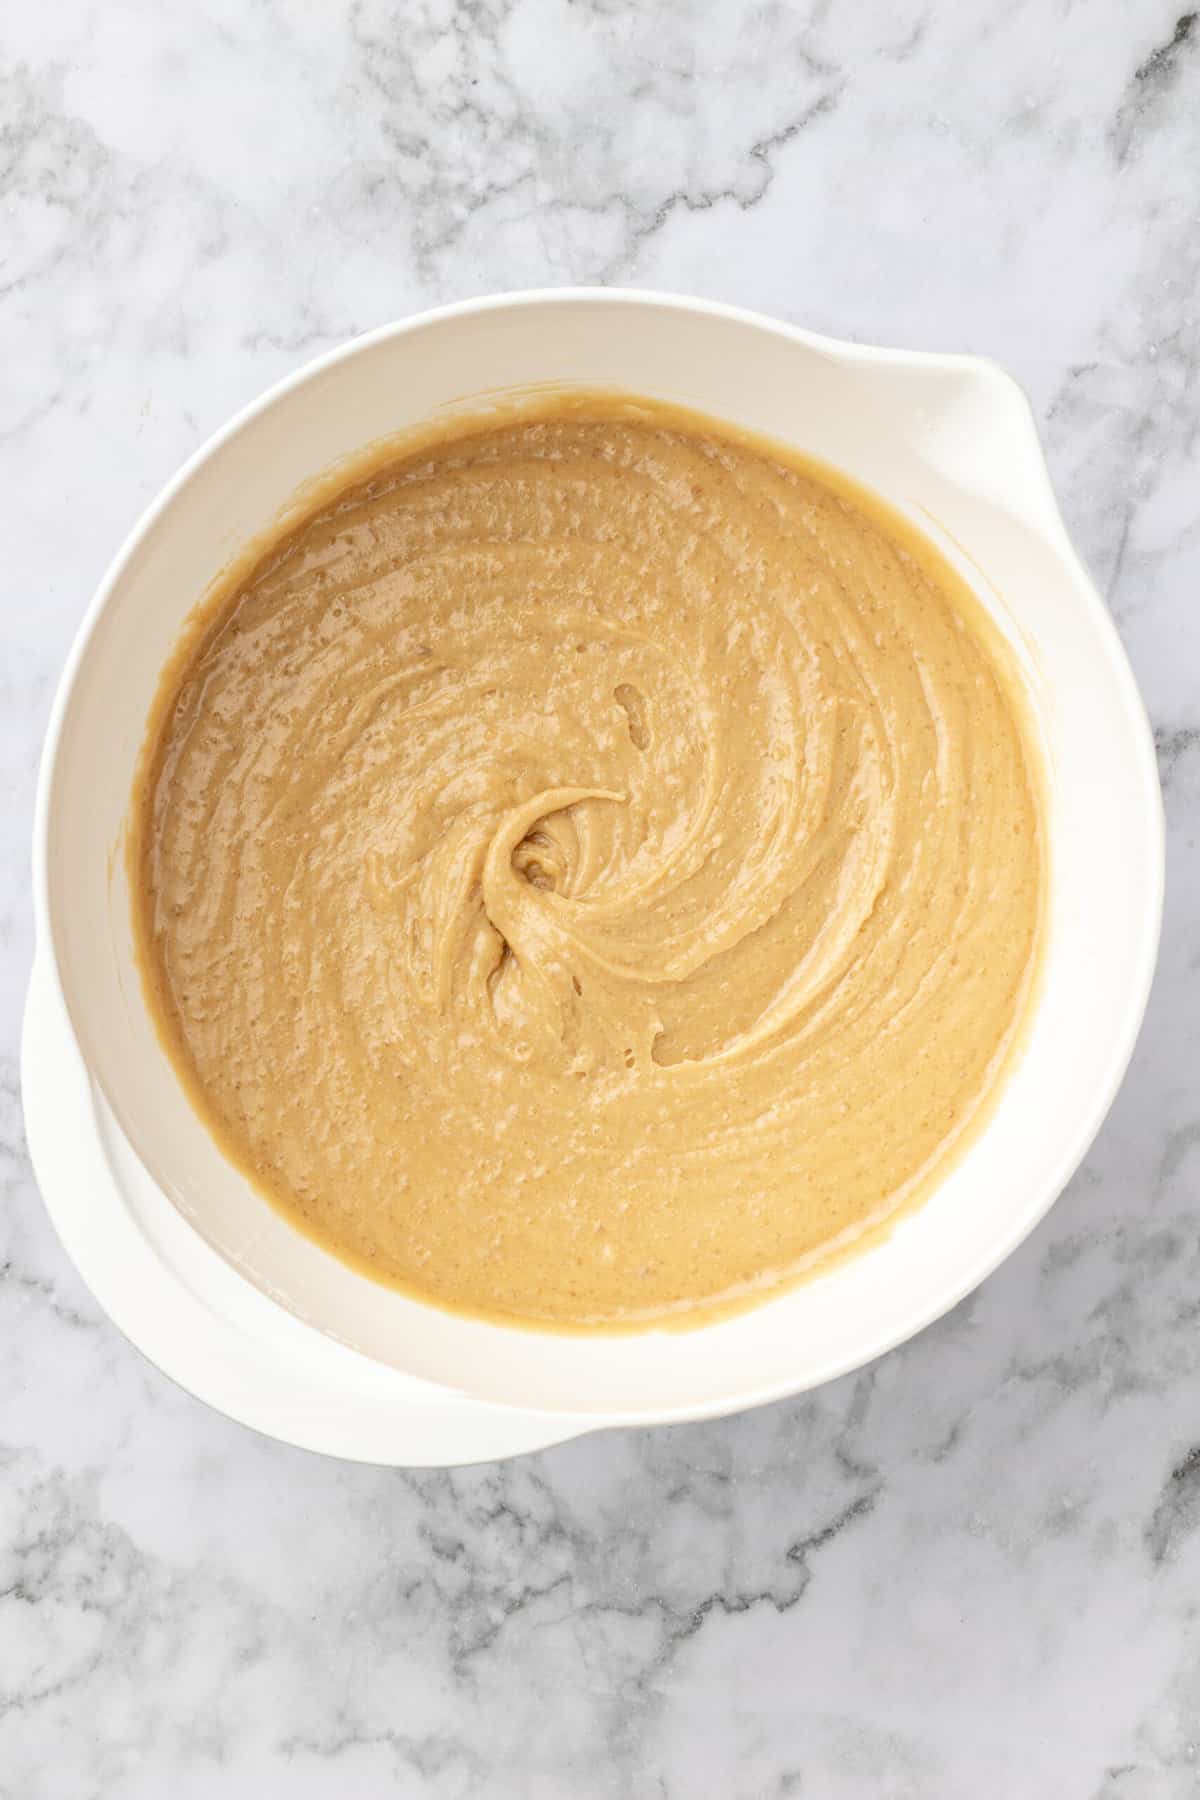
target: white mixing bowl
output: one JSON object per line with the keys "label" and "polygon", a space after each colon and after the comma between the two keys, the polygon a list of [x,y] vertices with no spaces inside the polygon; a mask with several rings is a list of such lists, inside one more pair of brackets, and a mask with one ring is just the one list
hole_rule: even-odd
{"label": "white mixing bowl", "polygon": [[[582,289],[499,297],[441,309],[377,331],[319,359],[254,403],[198,453],[147,512],[105,576],[76,641],[54,706],[42,770],[34,850],[39,945],[55,975],[86,1067],[145,1167],[193,1228],[249,1282],[325,1334],[395,1368],[494,1404],[608,1420],[647,1421],[720,1413],[806,1388],[865,1362],[939,1316],[1001,1262],[1045,1212],[1084,1154],[1116,1092],[1142,1017],[1158,945],[1164,840],[1153,744],[1139,696],[1109,616],[1064,535],[1025,397],[1005,373],[980,359],[895,352],[833,342],[728,307],[647,294]],[[687,405],[783,441],[843,468],[922,524],[968,577],[1017,651],[1028,676],[1050,773],[1051,898],[1044,978],[1027,1046],[987,1128],[929,1201],[871,1251],[740,1317],[689,1332],[582,1338],[522,1331],[452,1316],[370,1283],[293,1231],[226,1161],[194,1113],[156,1039],[135,968],[121,835],[144,726],[161,669],[187,613],[232,554],[270,521],[301,485],[361,446],[450,408],[474,409],[494,391],[542,383],[616,386]]]}

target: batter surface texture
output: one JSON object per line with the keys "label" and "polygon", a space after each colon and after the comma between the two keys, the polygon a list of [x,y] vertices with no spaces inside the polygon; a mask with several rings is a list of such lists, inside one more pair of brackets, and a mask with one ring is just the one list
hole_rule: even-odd
{"label": "batter surface texture", "polygon": [[297,1225],[358,1268],[444,1306],[564,1329],[690,1323],[766,1294],[922,1198],[987,1111],[1027,1012],[1045,881],[1036,762],[1014,668],[980,606],[926,542],[879,503],[825,470],[688,414],[592,395],[413,446],[330,498],[205,603],[164,679],[134,799],[130,852],[139,956],[163,1037],[195,1104],[227,1152]]}

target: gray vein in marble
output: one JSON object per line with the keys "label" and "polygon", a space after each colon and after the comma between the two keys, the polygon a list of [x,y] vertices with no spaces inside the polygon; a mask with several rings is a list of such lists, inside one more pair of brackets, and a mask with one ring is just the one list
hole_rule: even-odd
{"label": "gray vein in marble", "polygon": [[1168,99],[1180,76],[1182,63],[1188,52],[1198,16],[1193,10],[1180,15],[1175,21],[1169,38],[1155,46],[1133,72],[1126,97],[1119,108],[1111,130],[1111,142],[1119,162],[1129,155],[1139,132],[1146,129]]}
{"label": "gray vein in marble", "polygon": [[[564,203],[573,212],[618,223],[619,248],[592,270],[590,279],[610,282],[622,276],[677,209],[702,214],[726,203],[747,212],[765,198],[775,177],[774,155],[836,107],[844,86],[833,66],[807,48],[804,31],[790,46],[792,65],[802,82],[819,88],[794,115],[758,137],[743,138],[736,173],[717,183],[695,181],[655,191],[653,164],[637,172],[649,183],[643,195],[622,184],[624,158],[595,111],[557,127],[524,102],[499,39],[512,7],[473,6],[456,12],[451,23],[455,67],[433,96],[420,68],[431,52],[428,31],[388,38],[375,30],[376,7],[366,0],[351,7],[351,28],[362,55],[363,77],[386,101],[384,131],[405,174],[405,199],[418,205],[418,223],[411,248],[425,277],[432,277],[439,256],[457,245],[477,216],[520,194],[522,206],[508,215],[510,225],[533,221],[564,202],[545,194],[546,168],[564,155],[581,157],[578,185]],[[635,57],[625,70],[629,105],[673,107],[673,97],[695,74],[694,52],[681,67]],[[375,205],[396,177],[394,165],[364,171],[365,195]],[[896,54],[910,54],[920,36],[919,24]],[[415,131],[409,121],[412,111],[424,117],[426,132]],[[595,182],[588,179],[597,147],[601,156]],[[450,155],[439,165],[442,131]],[[600,180],[605,162],[617,180]]]}
{"label": "gray vein in marble", "polygon": [[1176,1552],[1181,1539],[1195,1531],[1200,1522],[1200,1446],[1194,1446],[1170,1473],[1161,1498],[1147,1526],[1145,1534],[1148,1553],[1157,1565],[1170,1560]]}
{"label": "gray vein in marble", "polygon": [[1160,728],[1155,734],[1161,780],[1165,788],[1169,785],[1177,767],[1184,757],[1200,751],[1200,727],[1188,726],[1168,730]]}

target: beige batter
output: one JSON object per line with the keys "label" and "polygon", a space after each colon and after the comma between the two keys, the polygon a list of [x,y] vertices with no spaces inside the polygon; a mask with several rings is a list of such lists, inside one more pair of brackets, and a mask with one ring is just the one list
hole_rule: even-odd
{"label": "beige batter", "polygon": [[691,415],[592,395],[411,447],[330,498],[206,603],[163,682],[135,797],[131,853],[139,952],[162,1032],[196,1105],[226,1150],[285,1214],[338,1256],[418,1295],[456,1309],[573,1329],[692,1322],[760,1297],[927,1193],[995,1092],[1028,1005],[1044,877],[1038,785],[1015,674],[976,601],[922,538],[841,477]]}

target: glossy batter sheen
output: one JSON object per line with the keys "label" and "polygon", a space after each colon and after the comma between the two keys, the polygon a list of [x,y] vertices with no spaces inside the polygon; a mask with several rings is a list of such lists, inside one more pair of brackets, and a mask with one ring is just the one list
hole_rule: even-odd
{"label": "glossy batter sheen", "polygon": [[923,539],[840,478],[692,416],[592,396],[413,447],[325,503],[202,609],[165,680],[143,759],[130,838],[138,945],[163,1034],[204,1118],[271,1200],[322,1244],[373,1275],[450,1307],[570,1329],[689,1323],[756,1298],[870,1232],[928,1190],[993,1096],[1026,1010],[1039,936],[1043,866],[1037,781],[1017,681],[979,606]]}

